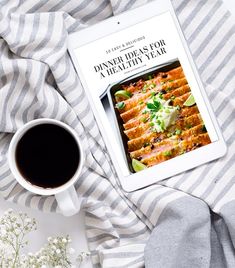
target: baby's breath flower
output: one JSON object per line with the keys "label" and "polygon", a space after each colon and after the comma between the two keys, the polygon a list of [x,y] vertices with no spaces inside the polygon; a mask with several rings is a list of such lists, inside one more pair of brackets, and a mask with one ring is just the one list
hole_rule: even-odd
{"label": "baby's breath flower", "polygon": [[27,223],[29,223],[33,220],[30,218],[26,218],[25,221]]}
{"label": "baby's breath flower", "polygon": [[79,263],[83,262],[86,258],[90,256],[90,253],[88,252],[81,252],[77,258],[77,260]]}
{"label": "baby's breath flower", "polygon": [[[25,213],[20,212],[17,214],[11,209],[7,210],[0,220],[0,268],[6,267],[11,268],[17,267],[24,268],[72,268],[72,263],[68,255],[72,255],[76,251],[72,248],[67,249],[70,242],[71,244],[71,240],[69,236],[48,237],[48,243],[37,252],[34,254],[30,252],[26,255],[20,254],[22,249],[28,244],[28,241],[24,239],[26,235],[37,228],[35,219],[30,217]],[[82,252],[78,257],[79,265],[83,260],[89,256],[89,253]],[[74,267],[79,267],[75,265]]]}
{"label": "baby's breath flower", "polygon": [[0,232],[1,236],[7,235],[5,234],[7,233],[5,228],[3,226],[0,230]]}

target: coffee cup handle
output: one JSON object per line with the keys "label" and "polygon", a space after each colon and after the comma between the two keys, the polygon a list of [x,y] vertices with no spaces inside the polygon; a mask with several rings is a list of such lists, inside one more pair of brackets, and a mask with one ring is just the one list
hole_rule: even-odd
{"label": "coffee cup handle", "polygon": [[64,216],[68,216],[68,217],[76,214],[80,209],[81,204],[74,186],[72,186],[65,191],[55,194],[56,201],[57,199],[58,207],[60,208],[61,212]]}

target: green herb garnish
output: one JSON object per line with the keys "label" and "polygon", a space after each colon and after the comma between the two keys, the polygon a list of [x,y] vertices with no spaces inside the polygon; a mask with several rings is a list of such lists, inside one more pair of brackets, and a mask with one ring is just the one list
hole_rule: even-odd
{"label": "green herb garnish", "polygon": [[149,88],[152,89],[157,86],[155,85],[157,84],[153,83],[149,85]]}
{"label": "green herb garnish", "polygon": [[163,99],[163,94],[161,93],[159,93],[158,96],[160,99]]}
{"label": "green herb garnish", "polygon": [[121,109],[123,109],[125,107],[125,103],[123,102],[119,102],[116,104],[116,108]]}
{"label": "green herb garnish", "polygon": [[156,116],[156,118],[158,117],[154,114],[151,114],[150,116],[150,120],[153,120]]}
{"label": "green herb garnish", "polygon": [[144,123],[145,123],[149,120],[147,118],[143,118],[140,120]]}
{"label": "green herb garnish", "polygon": [[179,135],[183,132],[179,129],[176,129],[175,132],[176,135]]}
{"label": "green herb garnish", "polygon": [[151,112],[158,112],[161,107],[161,103],[155,100],[153,100],[153,103],[147,103],[147,108],[151,110]]}
{"label": "green herb garnish", "polygon": [[172,155],[172,152],[170,151],[167,151],[163,152],[164,157],[165,156],[169,156],[168,157]]}

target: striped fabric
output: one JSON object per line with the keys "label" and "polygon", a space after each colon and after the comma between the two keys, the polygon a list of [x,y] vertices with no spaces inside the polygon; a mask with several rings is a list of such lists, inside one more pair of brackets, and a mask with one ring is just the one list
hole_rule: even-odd
{"label": "striped fabric", "polygon": [[204,200],[214,212],[223,215],[223,210],[227,204],[231,205],[235,198],[235,168],[233,164],[235,159],[235,88],[234,63],[235,57],[235,27],[230,14],[225,8],[220,0],[190,0],[173,0],[173,4],[215,112],[222,129],[229,148],[227,155],[221,159],[130,194],[122,193],[115,178],[115,173],[87,99],[67,52],[67,38],[69,34],[113,15],[146,3],[146,0],[85,0],[79,1],[69,0],[1,0],[0,5],[0,143],[0,193],[5,199],[47,212],[58,210],[54,197],[41,197],[28,192],[16,183],[9,169],[6,156],[9,144],[14,132],[25,123],[35,118],[46,117],[58,119],[72,126],[78,133],[82,141],[86,155],[86,160],[81,177],[76,184],[77,193],[82,199],[82,206],[85,211],[87,237],[94,267],[140,267],[144,265],[144,249],[152,228],[156,226],[163,211],[176,200],[188,198],[189,194]]}

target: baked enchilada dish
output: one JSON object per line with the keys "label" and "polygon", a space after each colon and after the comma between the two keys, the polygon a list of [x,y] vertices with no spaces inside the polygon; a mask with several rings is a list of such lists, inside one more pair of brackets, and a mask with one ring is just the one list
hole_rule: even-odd
{"label": "baked enchilada dish", "polygon": [[211,143],[211,141],[191,91],[183,70],[179,63],[178,66],[166,71],[157,70],[144,78],[140,77],[135,82],[131,81],[120,84],[119,88],[115,91],[114,96],[116,113],[120,118],[122,126],[121,131],[123,131],[122,135],[126,136],[125,143],[129,158],[134,171],[137,172],[198,148]]}

